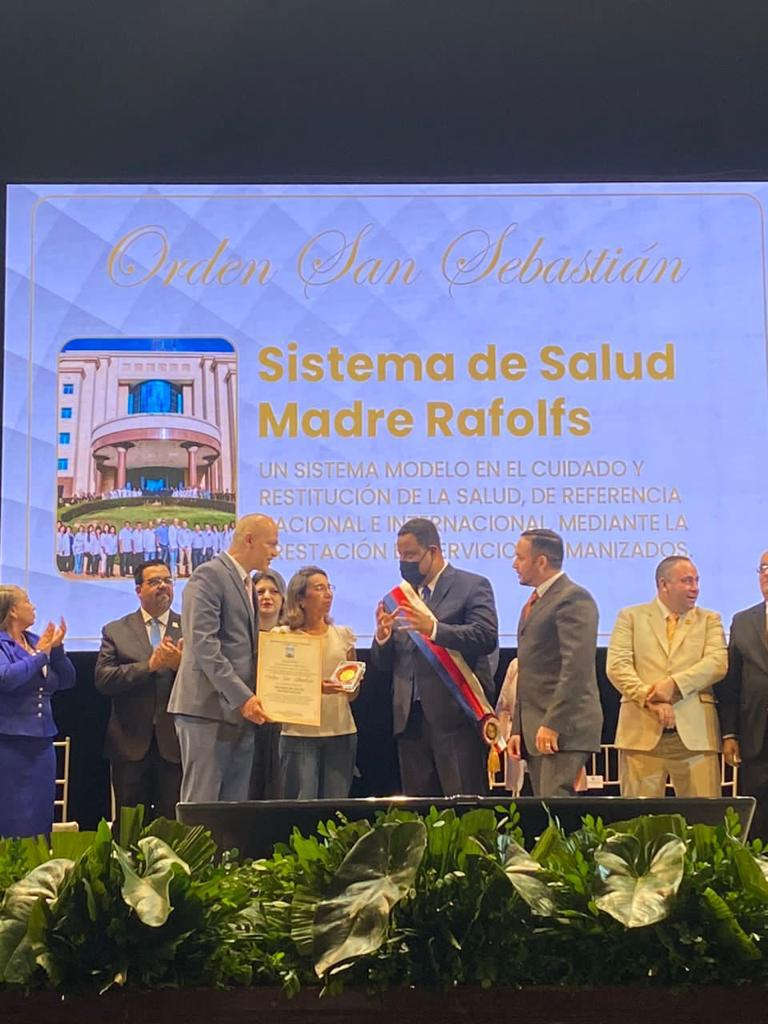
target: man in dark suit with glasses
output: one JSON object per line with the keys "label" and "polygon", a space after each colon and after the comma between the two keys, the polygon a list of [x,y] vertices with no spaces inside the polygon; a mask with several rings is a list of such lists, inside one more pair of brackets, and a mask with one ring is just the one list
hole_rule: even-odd
{"label": "man in dark suit with glasses", "polygon": [[174,818],[181,784],[180,752],[172,717],[166,709],[171,689],[181,658],[181,618],[172,608],[173,582],[169,567],[164,561],[152,559],[138,564],[133,572],[140,609],[103,626],[101,646],[95,667],[95,685],[100,692],[113,698],[104,751],[110,762],[118,821],[121,807],[144,804],[148,815]]}

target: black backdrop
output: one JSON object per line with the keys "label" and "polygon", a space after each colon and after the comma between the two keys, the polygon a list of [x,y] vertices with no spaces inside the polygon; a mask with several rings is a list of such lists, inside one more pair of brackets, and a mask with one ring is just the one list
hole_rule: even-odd
{"label": "black backdrop", "polygon": [[[327,0],[140,0],[121,6],[96,0],[4,0],[0,4],[0,181],[341,181],[488,180],[533,181],[753,178],[768,177],[768,91],[765,86],[768,6],[764,0]],[[107,765],[98,757],[109,706],[92,688],[93,655],[78,654],[78,688],[56,702],[60,725],[73,739],[71,814],[88,827],[107,806]],[[384,680],[370,676],[358,704],[361,792],[388,793],[397,777]],[[615,721],[615,696],[601,674],[608,740]]]}
{"label": "black backdrop", "polygon": [[351,0],[136,0],[121,6],[94,0],[5,0],[0,5],[0,180],[146,179],[151,180],[489,179],[554,180],[763,176],[768,168],[765,67],[768,8],[762,0]]}

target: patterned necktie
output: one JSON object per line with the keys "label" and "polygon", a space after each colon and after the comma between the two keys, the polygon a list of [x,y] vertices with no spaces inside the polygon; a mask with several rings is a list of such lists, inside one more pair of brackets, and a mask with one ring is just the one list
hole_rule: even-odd
{"label": "patterned necktie", "polygon": [[680,615],[674,613],[669,613],[666,618],[666,632],[668,644],[671,646],[672,642],[678,623]]}
{"label": "patterned necktie", "polygon": [[424,602],[428,605],[431,595],[431,591],[430,587],[425,585],[421,589],[421,597]]}
{"label": "patterned necktie", "polygon": [[531,612],[533,606],[539,599],[539,594],[535,588],[524,606],[522,616],[524,622],[526,622]]}
{"label": "patterned necktie", "polygon": [[150,621],[149,635],[150,643],[153,649],[157,648],[160,644],[162,639],[161,632],[161,624],[157,618],[151,618]]}

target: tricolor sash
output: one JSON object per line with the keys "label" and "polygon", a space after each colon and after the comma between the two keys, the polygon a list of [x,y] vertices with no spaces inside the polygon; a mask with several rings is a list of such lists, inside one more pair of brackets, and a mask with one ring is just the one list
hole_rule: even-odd
{"label": "tricolor sash", "polygon": [[[501,734],[500,723],[484,692],[481,684],[460,653],[438,645],[425,635],[413,629],[407,629],[408,634],[452,697],[459,705],[468,717],[477,724],[483,739],[490,746],[492,755],[503,752],[507,746]],[[383,605],[390,614],[407,607],[432,615],[428,607],[409,583],[402,581],[383,598]]]}

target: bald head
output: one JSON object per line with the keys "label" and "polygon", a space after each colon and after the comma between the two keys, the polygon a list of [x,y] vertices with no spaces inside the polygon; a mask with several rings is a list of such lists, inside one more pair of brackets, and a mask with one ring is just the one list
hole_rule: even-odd
{"label": "bald head", "polygon": [[249,572],[256,570],[267,571],[270,561],[278,554],[278,527],[272,518],[258,513],[245,515],[237,521],[232,541],[228,553],[234,558]]}

